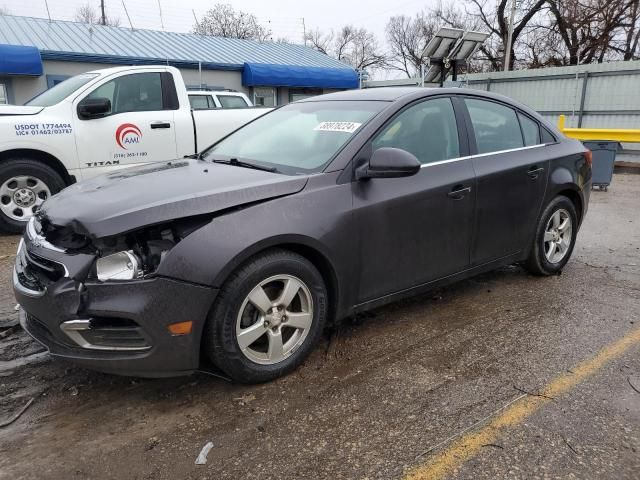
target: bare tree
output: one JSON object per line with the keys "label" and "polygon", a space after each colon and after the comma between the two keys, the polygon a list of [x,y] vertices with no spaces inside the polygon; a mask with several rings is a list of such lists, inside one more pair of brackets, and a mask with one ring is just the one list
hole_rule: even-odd
{"label": "bare tree", "polygon": [[271,38],[272,32],[260,24],[256,16],[246,12],[240,11],[236,11],[231,4],[215,4],[213,8],[209,9],[204,16],[194,27],[193,32],[197,34],[250,40],[266,41]]}
{"label": "bare tree", "polygon": [[623,60],[634,60],[640,58],[640,53],[639,49],[640,45],[640,0],[632,0],[628,14],[627,20],[623,26],[623,39],[622,46],[618,49],[623,55]]}
{"label": "bare tree", "polygon": [[[549,27],[548,35],[556,36],[559,44],[557,55],[563,64],[574,65],[581,63],[601,62],[607,59],[614,59],[620,50],[625,55],[626,45],[622,48],[617,44],[621,34],[624,35],[624,26],[632,22],[632,9],[637,0],[548,0],[552,21]],[[638,35],[632,27],[630,33],[629,52],[633,47],[633,37]]]}
{"label": "bare tree", "polygon": [[391,17],[386,26],[386,33],[389,52],[389,67],[401,71],[409,77],[417,75],[423,66],[427,64],[428,59],[423,57],[423,52],[427,44],[437,31],[439,18],[431,12],[427,13],[422,12],[411,17],[403,15]]}
{"label": "bare tree", "polygon": [[[77,9],[75,13],[74,18],[76,22],[91,24],[102,24],[102,19],[98,12],[89,4],[85,4]],[[120,19],[116,17],[105,16],[105,25],[112,26],[116,26],[116,27],[120,25]]]}
{"label": "bare tree", "polygon": [[371,69],[383,68],[386,64],[386,56],[382,52],[377,39],[373,33],[364,28],[354,29],[351,36],[351,42],[343,56],[343,61],[345,61],[357,70],[361,71]]}
{"label": "bare tree", "polygon": [[374,33],[364,28],[358,28],[351,25],[346,25],[336,32],[324,33],[317,28],[309,31],[305,37],[307,44],[319,52],[326,54],[350,65],[357,70],[376,69],[384,68],[386,64],[386,56],[383,52]]}
{"label": "bare tree", "polygon": [[312,48],[324,54],[328,55],[331,48],[332,43],[333,39],[333,32],[326,34],[322,32],[317,28],[316,28],[306,32],[304,39],[307,44]]}
{"label": "bare tree", "polygon": [[10,15],[12,14],[10,10],[6,7],[4,6],[0,6],[0,15]]}
{"label": "bare tree", "polygon": [[[468,13],[477,19],[480,25],[491,34],[490,39],[480,48],[490,62],[493,68],[497,70],[504,65],[509,27],[509,19],[511,0],[497,0],[497,2],[485,0],[466,0],[471,9]],[[517,15],[514,20],[509,69],[513,69],[517,59],[516,54],[518,47],[518,40],[521,35],[525,34],[533,19],[545,8],[547,0],[521,0],[518,6]]]}

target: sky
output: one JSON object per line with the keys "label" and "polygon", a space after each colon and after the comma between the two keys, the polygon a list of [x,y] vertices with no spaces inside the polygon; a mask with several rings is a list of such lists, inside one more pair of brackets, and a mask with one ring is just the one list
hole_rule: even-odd
{"label": "sky", "polygon": [[[436,0],[337,0],[310,1],[306,0],[227,0],[235,9],[255,14],[261,23],[272,30],[274,39],[282,37],[301,44],[303,36],[303,19],[307,29],[319,28],[324,31],[335,30],[346,24],[365,27],[374,32],[381,43],[384,42],[385,26],[390,16],[403,14],[412,15],[435,4]],[[208,0],[123,0],[134,28],[156,29],[161,30],[163,25],[165,31],[190,32],[194,24],[194,13],[199,18],[216,2]],[[11,14],[47,18],[47,9],[45,0],[0,0],[0,6],[5,7]],[[101,0],[47,0],[52,19],[72,20],[77,9],[82,5],[89,4],[98,9]],[[121,0],[105,0],[107,15],[119,17],[122,26],[130,26]],[[162,23],[159,12],[159,4],[162,10]]]}

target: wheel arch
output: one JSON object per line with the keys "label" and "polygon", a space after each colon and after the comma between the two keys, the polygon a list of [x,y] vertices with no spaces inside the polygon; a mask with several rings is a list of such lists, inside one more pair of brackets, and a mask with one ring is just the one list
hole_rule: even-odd
{"label": "wheel arch", "polygon": [[328,307],[328,320],[330,321],[336,318],[339,302],[339,282],[337,272],[327,252],[317,241],[311,238],[299,235],[283,235],[263,240],[247,248],[233,258],[215,278],[214,285],[219,286],[223,285],[231,274],[238,268],[252,258],[269,250],[278,249],[287,250],[299,254],[308,260],[317,268],[324,280],[329,298]]}
{"label": "wheel arch", "polygon": [[75,178],[70,174],[62,162],[58,158],[51,154],[38,149],[17,148],[0,152],[0,165],[11,159],[18,159],[25,158],[41,162],[54,169],[61,177],[67,186],[75,182]]}
{"label": "wheel arch", "polygon": [[570,199],[575,208],[578,218],[578,225],[580,225],[582,221],[583,217],[583,206],[582,199],[580,195],[576,190],[572,189],[565,189],[558,192],[556,196],[564,196]]}

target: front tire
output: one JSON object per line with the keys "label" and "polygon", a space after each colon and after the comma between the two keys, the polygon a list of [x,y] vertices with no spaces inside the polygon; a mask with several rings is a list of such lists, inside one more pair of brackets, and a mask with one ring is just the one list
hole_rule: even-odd
{"label": "front tire", "polygon": [[570,259],[575,244],[578,228],[578,220],[576,210],[572,201],[564,196],[557,196],[547,206],[541,216],[537,226],[533,245],[529,256],[524,265],[529,272],[536,275],[547,276],[559,273]]}
{"label": "front tire", "polygon": [[38,210],[43,202],[65,187],[65,183],[61,176],[52,168],[36,160],[25,158],[13,158],[0,163],[0,230],[7,233],[22,233],[28,221]]}
{"label": "front tire", "polygon": [[322,277],[314,265],[301,255],[285,250],[274,250],[256,256],[233,273],[222,288],[207,321],[203,337],[204,350],[212,362],[235,381],[243,383],[258,383],[268,381],[289,373],[300,365],[312,350],[321,335],[327,316],[327,291]]}

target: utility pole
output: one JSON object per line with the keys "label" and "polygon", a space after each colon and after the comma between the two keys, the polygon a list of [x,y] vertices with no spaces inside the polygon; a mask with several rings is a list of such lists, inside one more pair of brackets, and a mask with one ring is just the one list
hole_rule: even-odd
{"label": "utility pole", "polygon": [[50,24],[52,21],[48,4],[47,0],[45,0],[45,4],[49,21]]}
{"label": "utility pole", "polygon": [[507,44],[505,48],[505,54],[504,71],[508,71],[510,69],[511,55],[513,36],[514,20],[516,9],[516,0],[512,0],[511,10],[509,23],[508,28],[508,33]]}
{"label": "utility pole", "polygon": [[301,20],[302,20],[303,34],[303,41],[305,46],[307,45],[306,30],[305,20],[303,16]]}
{"label": "utility pole", "polygon": [[100,4],[101,12],[101,25],[106,25],[106,20],[105,7],[104,0],[101,0]]}
{"label": "utility pole", "polygon": [[160,0],[158,0],[159,14],[161,24],[161,28],[163,32],[164,30],[164,26],[162,10]]}
{"label": "utility pole", "polygon": [[199,32],[200,26],[194,9],[192,9],[192,12],[196,26],[196,29],[198,30],[198,34]]}

